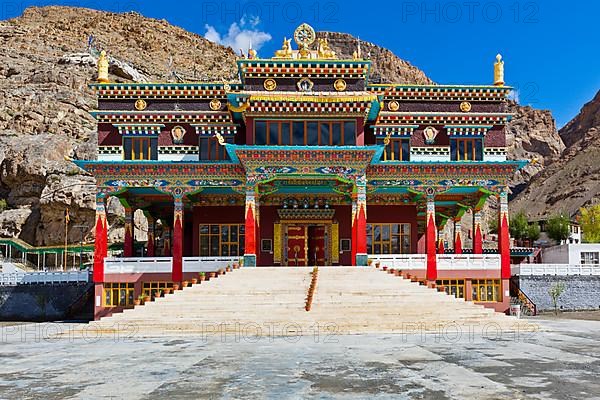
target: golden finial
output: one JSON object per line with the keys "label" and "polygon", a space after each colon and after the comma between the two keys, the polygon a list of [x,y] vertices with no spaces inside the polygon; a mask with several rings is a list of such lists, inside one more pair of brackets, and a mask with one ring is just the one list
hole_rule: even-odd
{"label": "golden finial", "polygon": [[317,52],[318,58],[323,59],[331,59],[335,58],[336,54],[335,53],[330,47],[328,43],[328,39],[326,38],[318,38],[318,45]]}
{"label": "golden finial", "polygon": [[97,67],[98,65],[98,72],[97,81],[100,83],[110,83],[108,74],[109,68],[109,61],[107,56],[106,51],[102,50],[99,57]]}
{"label": "golden finial", "polygon": [[494,65],[494,85],[499,86],[503,86],[505,82],[504,81],[504,60],[503,62],[502,57],[499,53],[496,57],[496,61]]}

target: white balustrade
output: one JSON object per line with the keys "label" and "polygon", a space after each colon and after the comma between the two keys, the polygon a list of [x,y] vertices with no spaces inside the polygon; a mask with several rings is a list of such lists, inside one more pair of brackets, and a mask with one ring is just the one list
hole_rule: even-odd
{"label": "white balustrade", "polygon": [[[439,254],[437,257],[437,270],[500,270],[500,255],[494,254],[466,254],[462,255],[448,254]],[[369,255],[369,258],[373,260],[373,263],[379,262],[381,267],[385,266],[390,268],[406,270],[425,270],[427,267],[427,254],[395,254],[393,255]]]}
{"label": "white balustrade", "polygon": [[421,270],[426,269],[426,254],[392,254],[388,255],[369,255],[368,258],[372,260],[373,264],[379,262],[381,267],[386,267],[405,270]]}
{"label": "white balustrade", "polygon": [[513,275],[557,275],[561,276],[574,275],[600,275],[600,265],[588,264],[521,264],[517,265],[513,265],[511,271]]}
{"label": "white balustrade", "polygon": [[0,285],[11,286],[22,284],[54,284],[63,283],[86,282],[90,282],[90,272],[86,270],[84,271],[50,272],[30,272],[24,273],[20,272],[0,273]]}
{"label": "white balustrade", "polygon": [[499,270],[501,265],[501,259],[499,254],[439,254],[437,257],[437,270]]}
{"label": "white balustrade", "polygon": [[172,273],[172,257],[131,257],[129,258],[106,258],[104,261],[104,274],[120,274],[143,273]]}
{"label": "white balustrade", "polygon": [[231,257],[183,257],[183,272],[209,272],[216,271],[219,269],[227,267],[227,265],[231,266],[235,263],[239,262],[240,257],[236,256]]}

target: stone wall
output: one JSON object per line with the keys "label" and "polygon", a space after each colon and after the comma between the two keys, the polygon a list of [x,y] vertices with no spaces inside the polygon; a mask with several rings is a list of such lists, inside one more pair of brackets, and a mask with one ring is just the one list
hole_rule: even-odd
{"label": "stone wall", "polygon": [[558,305],[561,310],[588,310],[600,308],[600,276],[591,276],[575,275],[565,276],[545,275],[535,276],[521,276],[517,277],[519,284],[521,290],[536,304],[538,312],[550,311],[554,310],[553,302],[549,294],[549,290],[555,282],[563,282],[565,285],[565,290],[558,300]]}
{"label": "stone wall", "polygon": [[71,284],[0,286],[0,321],[53,321],[71,319],[91,318],[93,311],[93,284]]}

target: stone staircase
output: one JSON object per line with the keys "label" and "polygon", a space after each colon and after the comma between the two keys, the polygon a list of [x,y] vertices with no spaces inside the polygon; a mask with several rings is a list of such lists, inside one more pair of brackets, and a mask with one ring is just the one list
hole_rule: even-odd
{"label": "stone staircase", "polygon": [[511,331],[526,323],[452,296],[370,267],[320,267],[312,308],[309,312],[304,309],[312,268],[259,267],[238,269],[218,278],[182,290],[152,302],[91,323],[88,328],[107,334],[122,331],[137,336],[166,336],[216,334],[236,334],[244,336],[262,335],[274,336],[323,333],[337,334],[435,332],[445,329],[455,332],[457,324],[463,333],[485,329]]}

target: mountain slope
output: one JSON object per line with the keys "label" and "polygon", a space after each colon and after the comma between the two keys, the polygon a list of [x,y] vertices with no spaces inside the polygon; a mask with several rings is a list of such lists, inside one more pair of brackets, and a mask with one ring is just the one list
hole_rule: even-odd
{"label": "mountain slope", "polygon": [[600,201],[600,154],[598,150],[600,143],[600,90],[593,100],[585,105],[577,116],[558,132],[568,146],[559,159],[533,178],[526,190],[519,194],[513,203],[513,209],[522,210],[532,218],[543,218],[558,212],[565,212],[574,216],[582,206]]}

